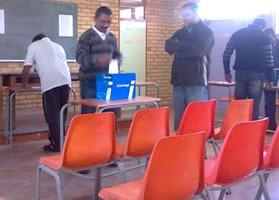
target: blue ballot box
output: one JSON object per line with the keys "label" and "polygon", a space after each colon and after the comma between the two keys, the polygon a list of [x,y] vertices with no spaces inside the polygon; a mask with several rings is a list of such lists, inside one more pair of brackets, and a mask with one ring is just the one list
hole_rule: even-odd
{"label": "blue ballot box", "polygon": [[272,85],[275,86],[279,86],[279,68],[274,68],[272,72]]}
{"label": "blue ballot box", "polygon": [[136,90],[136,74],[134,73],[109,74],[107,74],[109,73],[97,73],[96,76],[96,97],[97,99],[110,100],[116,100],[131,99],[135,98]]}

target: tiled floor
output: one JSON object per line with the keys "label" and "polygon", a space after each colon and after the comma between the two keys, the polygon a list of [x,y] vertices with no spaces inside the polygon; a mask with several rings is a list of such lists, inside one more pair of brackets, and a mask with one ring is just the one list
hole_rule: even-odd
{"label": "tiled floor", "polygon": [[[42,146],[48,143],[46,140],[32,142],[20,143],[15,144],[14,148],[14,152],[9,152],[8,146],[2,145],[0,147],[0,200],[30,200],[35,198],[35,188],[36,168],[38,161],[41,156],[52,155],[51,153],[44,153],[42,150]],[[63,190],[63,195],[65,200],[91,200],[94,189],[94,180],[86,180],[69,175],[65,175],[65,186]],[[259,182],[257,177],[256,177],[249,181],[231,188],[232,194],[226,197],[227,200],[252,200],[255,196]],[[42,173],[41,180],[41,200],[53,200],[57,199],[54,179],[50,176],[48,174]],[[278,185],[279,179],[279,172],[273,173],[268,181],[268,190],[270,191],[271,199],[275,200],[279,199],[279,189]],[[102,187],[112,186],[120,183],[120,178],[118,174],[113,176],[109,177],[102,180]],[[128,171],[127,176],[128,181],[142,178],[144,174],[144,168]],[[117,138],[119,142],[125,140],[128,130],[127,128],[118,129]],[[213,156],[212,146],[208,146],[208,155]],[[105,172],[117,169],[115,168],[106,167],[104,171]],[[215,199],[217,199],[217,191],[214,195]],[[268,135],[267,140],[270,140],[271,135]],[[137,162],[126,163],[130,165]],[[90,173],[94,176],[94,170]]]}

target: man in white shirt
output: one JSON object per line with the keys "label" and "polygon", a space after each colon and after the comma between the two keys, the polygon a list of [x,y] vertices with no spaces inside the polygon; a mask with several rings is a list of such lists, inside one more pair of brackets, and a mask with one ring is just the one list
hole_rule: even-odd
{"label": "man in white shirt", "polygon": [[[49,127],[49,136],[50,144],[43,147],[44,151],[59,152],[60,150],[60,135],[59,116],[60,110],[67,102],[69,98],[69,92],[71,85],[71,76],[69,68],[66,61],[66,56],[63,47],[56,43],[52,41],[43,34],[38,34],[33,38],[32,43],[28,47],[28,49],[24,64],[23,74],[22,81],[23,87],[27,87],[28,80],[31,67],[34,66],[39,75],[41,84],[43,106],[45,118],[47,123]],[[67,109],[64,114],[66,120]],[[64,121],[64,127],[65,125],[65,119]]]}

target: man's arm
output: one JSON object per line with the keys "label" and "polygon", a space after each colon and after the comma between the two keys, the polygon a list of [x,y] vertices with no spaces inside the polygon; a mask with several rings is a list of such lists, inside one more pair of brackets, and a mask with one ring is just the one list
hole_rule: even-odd
{"label": "man's arm", "polygon": [[178,32],[177,30],[173,35],[172,37],[167,40],[166,39],[165,46],[165,51],[169,54],[171,55],[183,50],[184,49],[187,47],[187,44],[179,41],[178,40],[177,38]]}
{"label": "man's arm", "polygon": [[268,86],[271,86],[271,84],[270,84],[272,80],[272,70],[274,67],[274,62],[272,52],[272,48],[271,44],[266,44],[268,45],[264,45],[263,49],[264,55],[264,61],[265,63],[264,70],[267,83]]}
{"label": "man's arm", "polygon": [[212,32],[202,32],[196,41],[183,42],[179,42],[182,43],[184,45],[184,49],[180,50],[182,51],[177,52],[176,56],[179,58],[183,58],[200,57],[206,56],[211,50],[214,44],[214,37]]}
{"label": "man's arm", "polygon": [[225,80],[229,82],[232,82],[232,77],[230,69],[230,64],[231,54],[232,56],[234,49],[235,51],[235,43],[233,38],[232,36],[226,46],[225,50],[223,54],[223,63],[225,74]]}
{"label": "man's arm", "polygon": [[28,86],[28,81],[30,73],[30,70],[32,66],[30,65],[26,66],[24,66],[22,73],[22,86],[23,88],[27,88]]}

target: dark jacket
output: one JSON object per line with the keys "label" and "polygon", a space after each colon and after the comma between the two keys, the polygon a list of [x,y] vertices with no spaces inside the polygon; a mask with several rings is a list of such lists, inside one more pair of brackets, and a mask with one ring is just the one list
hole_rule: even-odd
{"label": "dark jacket", "polygon": [[95,80],[96,73],[107,73],[109,65],[103,65],[97,62],[98,55],[107,54],[111,54],[113,59],[121,59],[121,55],[119,50],[117,46],[117,39],[112,33],[108,33],[104,41],[92,28],[90,28],[80,36],[77,46],[76,55],[76,59],[80,66],[79,72],[80,80]]}
{"label": "dark jacket", "polygon": [[171,84],[176,85],[207,85],[207,78],[209,74],[209,64],[210,62],[209,55],[211,51],[214,44],[214,40],[213,33],[210,28],[205,25],[202,21],[197,22],[199,23],[193,25],[190,27],[184,27],[176,31],[172,37],[166,41],[165,45],[165,49],[170,55],[175,54],[172,66],[171,77]]}
{"label": "dark jacket", "polygon": [[274,64],[273,61],[271,45],[267,35],[256,26],[254,25],[250,25],[246,28],[241,29],[233,34],[228,42],[225,50],[223,55],[223,59],[225,74],[230,74],[230,59],[232,54],[235,49],[236,53],[236,57],[233,69],[238,70],[242,70],[262,73],[267,71],[266,76],[267,80],[271,81],[271,70]]}

